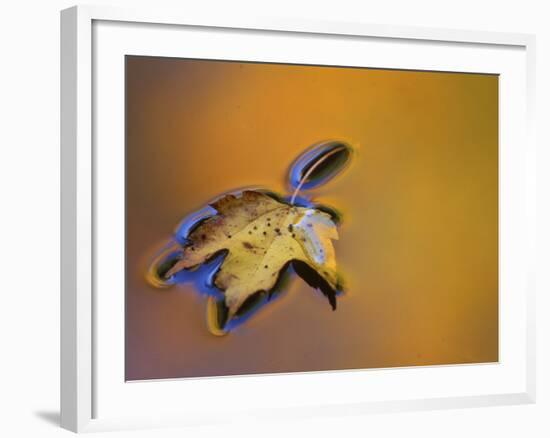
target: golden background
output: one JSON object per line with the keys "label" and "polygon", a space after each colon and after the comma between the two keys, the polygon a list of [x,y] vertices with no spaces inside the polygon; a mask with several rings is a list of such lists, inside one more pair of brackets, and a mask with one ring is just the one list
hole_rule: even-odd
{"label": "golden background", "polygon": [[[498,361],[498,76],[488,75],[210,61],[128,56],[126,60],[126,179],[127,201],[126,379],[140,379],[466,363]],[[314,191],[314,199],[343,213],[335,252],[348,289],[333,313],[325,297],[294,277],[281,297],[258,311],[251,319],[223,338],[208,333],[205,320],[206,297],[197,293],[190,284],[157,290],[146,283],[145,274],[152,257],[169,238],[182,218],[224,192],[244,186],[261,186],[287,194],[286,177],[289,164],[308,146],[325,139],[345,140],[356,148],[353,164],[335,179]]]}

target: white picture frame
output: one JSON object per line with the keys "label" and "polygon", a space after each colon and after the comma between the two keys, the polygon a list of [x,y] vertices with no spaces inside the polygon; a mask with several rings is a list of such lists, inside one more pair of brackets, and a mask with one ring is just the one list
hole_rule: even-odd
{"label": "white picture frame", "polygon": [[[230,17],[197,16],[191,11],[133,10],[106,7],[76,6],[61,12],[61,341],[61,426],[75,432],[209,423],[214,410],[218,422],[254,417],[332,415],[528,403],[535,402],[535,342],[534,297],[535,147],[533,135],[534,69],[535,39],[533,35],[385,26],[361,23],[318,22],[309,20],[248,17],[237,13]],[[500,165],[501,230],[503,234],[500,285],[508,291],[502,296],[500,348],[506,353],[497,365],[467,365],[447,367],[418,367],[414,369],[357,371],[204,379],[128,384],[120,380],[120,341],[123,337],[123,314],[118,314],[123,294],[114,298],[97,299],[106,280],[118,284],[113,274],[101,268],[105,254],[97,236],[109,234],[115,241],[120,228],[105,231],[96,206],[105,201],[107,207],[120,201],[120,193],[115,188],[111,197],[101,188],[103,184],[117,186],[123,176],[113,177],[120,165],[120,156],[96,155],[97,144],[108,144],[120,129],[120,113],[109,114],[109,119],[118,125],[106,126],[102,118],[107,112],[102,95],[120,84],[119,70],[105,83],[103,69],[112,58],[116,64],[125,53],[175,55],[181,48],[173,37],[186,39],[195,31],[205,35],[234,31],[234,41],[243,42],[266,36],[262,43],[276,47],[278,38],[341,38],[342,44],[373,44],[373,54],[379,53],[375,46],[380,43],[395,46],[394,55],[403,57],[397,62],[388,57],[377,58],[376,67],[474,71],[502,74],[505,80],[501,118],[502,142],[505,146]],[[242,408],[226,413],[214,405],[207,413],[199,397],[216,387],[244,393]],[[219,55],[224,43],[219,38],[212,46],[197,44],[193,53],[209,58]],[[270,391],[271,406],[257,408],[244,402],[244,397],[258,396],[259,386],[263,392]],[[183,385],[187,385],[185,393],[196,395],[194,402],[167,408]],[[288,388],[298,388],[295,403],[287,402],[286,392],[276,393],[276,388]],[[140,401],[151,399],[167,399],[167,404],[154,408]],[[241,54],[234,50],[232,57],[264,58],[259,47],[258,52]],[[350,388],[359,387],[367,380],[364,387],[372,396],[353,394]],[[314,393],[320,385],[326,385],[332,392]],[[106,327],[115,333],[111,340],[102,335]],[[416,47],[416,57],[407,60],[405,54]],[[443,382],[454,379],[455,387],[447,388]],[[107,363],[102,359],[113,353],[113,362]],[[149,28],[148,43],[140,36]],[[279,59],[276,49],[268,56]],[[301,60],[297,51],[293,57],[293,61]],[[459,56],[451,52],[455,50],[465,52]],[[342,58],[343,66],[353,62]]]}

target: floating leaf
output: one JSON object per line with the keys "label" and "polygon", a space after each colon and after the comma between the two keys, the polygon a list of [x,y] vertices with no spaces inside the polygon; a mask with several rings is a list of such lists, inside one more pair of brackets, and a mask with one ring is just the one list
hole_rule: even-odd
{"label": "floating leaf", "polygon": [[184,282],[192,282],[198,292],[208,296],[207,320],[210,333],[222,335],[243,322],[260,306],[269,301],[284,288],[290,273],[294,272],[313,288],[318,289],[326,296],[332,308],[336,310],[336,298],[341,287],[336,271],[336,263],[332,240],[339,238],[336,228],[341,216],[334,208],[313,203],[308,195],[299,195],[300,191],[319,187],[342,171],[351,160],[352,148],[343,141],[326,141],[313,146],[296,159],[289,172],[290,186],[295,189],[292,194],[281,195],[262,189],[245,189],[225,195],[210,205],[188,215],[177,227],[173,241],[153,260],[146,277],[151,285],[161,288]]}
{"label": "floating leaf", "polygon": [[273,290],[280,276],[291,262],[296,262],[295,270],[312,286],[320,289],[327,296],[332,307],[336,307],[336,294],[339,288],[335,256],[332,240],[338,238],[336,227],[330,215],[317,209],[293,206],[256,191],[244,191],[241,196],[227,195],[211,204],[218,214],[200,222],[189,234],[176,262],[168,270],[162,269],[165,280],[183,270],[192,270],[226,251],[223,262],[215,274],[213,284],[223,292],[223,299],[210,298],[208,306],[208,320],[211,331],[215,334],[222,334],[229,321],[247,312]]}

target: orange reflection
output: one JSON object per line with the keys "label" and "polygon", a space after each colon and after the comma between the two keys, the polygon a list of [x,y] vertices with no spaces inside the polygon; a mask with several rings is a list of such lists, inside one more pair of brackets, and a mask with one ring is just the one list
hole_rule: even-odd
{"label": "orange reflection", "polygon": [[[126,375],[129,380],[139,379],[483,362],[498,361],[498,76],[190,60],[127,56],[126,71],[127,103],[127,206]],[[338,301],[338,311],[332,312],[324,297],[298,279],[291,280],[285,293],[230,335],[220,338],[209,334],[204,323],[206,297],[194,292],[189,284],[160,290],[147,285],[144,277],[159,242],[165,241],[182,218],[222,192],[245,186],[262,186],[287,194],[285,175],[292,160],[308,146],[328,138],[343,139],[358,148],[352,166],[328,184],[315,190],[315,200],[343,212],[339,241],[335,242],[338,264],[345,275],[348,293]]]}

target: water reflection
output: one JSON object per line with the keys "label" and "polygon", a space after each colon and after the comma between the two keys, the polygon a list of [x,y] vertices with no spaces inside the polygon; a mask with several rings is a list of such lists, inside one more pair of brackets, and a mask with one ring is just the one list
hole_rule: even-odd
{"label": "water reflection", "polygon": [[[185,246],[189,244],[189,235],[205,221],[217,214],[216,210],[209,204],[185,216],[176,229],[173,238],[154,258],[147,273],[147,279],[150,284],[158,288],[165,288],[176,284],[191,283],[197,292],[208,297],[207,318],[209,329],[214,335],[222,335],[244,323],[268,302],[278,298],[290,279],[298,275],[313,287],[322,291],[335,310],[336,304],[336,297],[342,290],[328,290],[329,286],[322,288],[322,280],[313,269],[306,270],[300,269],[290,260],[281,271],[276,284],[271,291],[259,291],[250,297],[240,311],[228,321],[224,295],[215,285],[215,278],[227,254],[227,250],[218,252],[208,260],[195,268],[187,270],[181,270],[169,277],[165,276],[182,257]],[[293,191],[291,195],[281,195],[264,188],[240,188],[223,194],[219,198],[231,194],[239,198],[244,190],[256,190],[274,198],[280,202],[301,207],[320,210],[328,213],[336,224],[340,224],[341,214],[332,208],[314,203],[311,196],[303,191],[323,185],[343,170],[352,157],[352,147],[341,141],[326,141],[318,143],[307,150],[295,159],[288,172],[287,178]]]}

